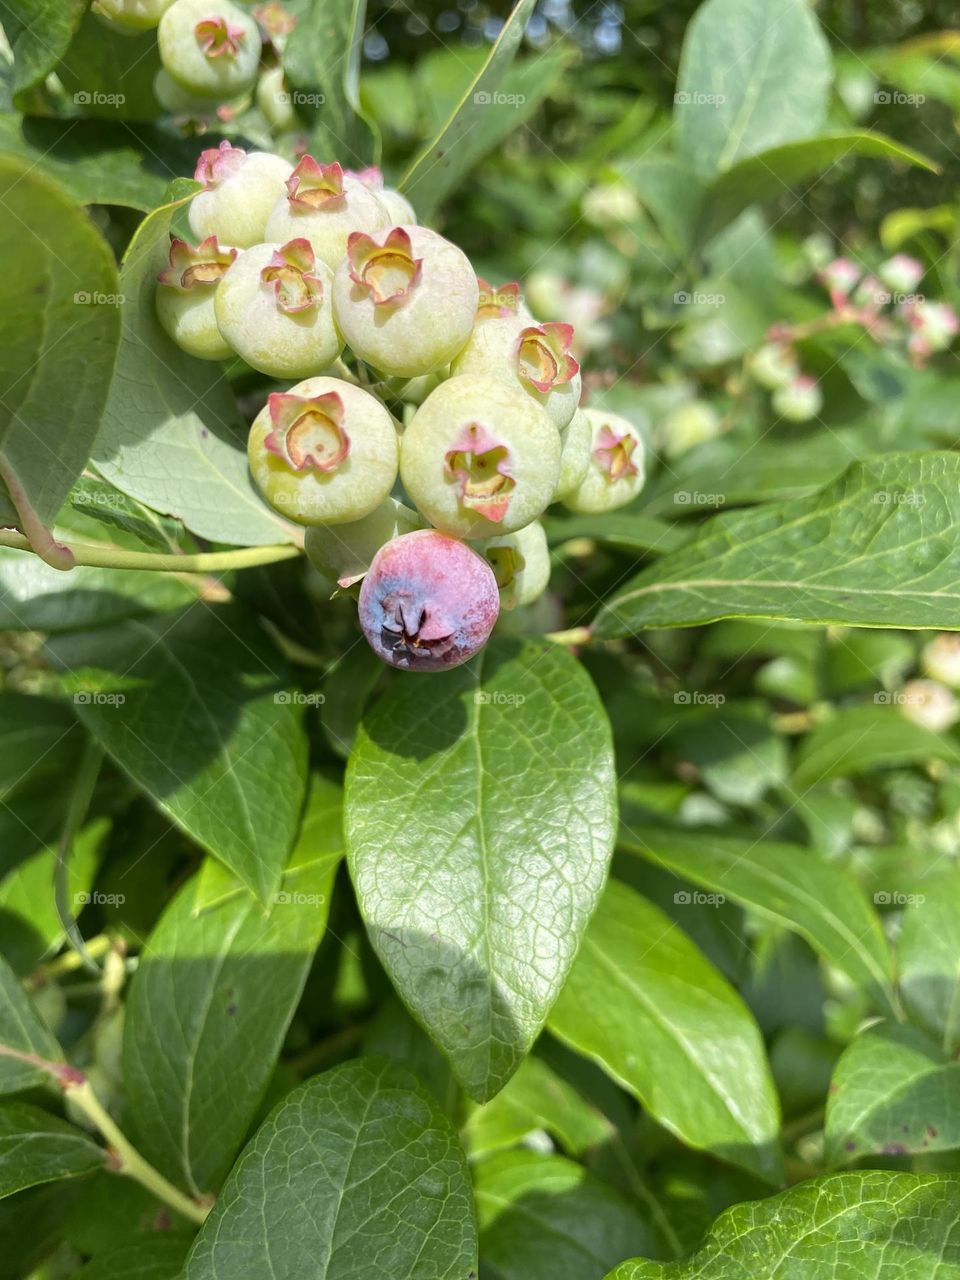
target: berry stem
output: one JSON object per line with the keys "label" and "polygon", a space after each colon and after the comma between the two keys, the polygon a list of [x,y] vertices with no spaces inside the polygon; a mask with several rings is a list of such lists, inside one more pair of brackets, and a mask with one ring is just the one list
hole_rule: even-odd
{"label": "berry stem", "polygon": [[590,643],[592,639],[591,627],[581,626],[562,631],[544,634],[544,639],[552,643],[565,646],[577,646]]}
{"label": "berry stem", "polygon": [[16,470],[4,454],[0,452],[0,479],[5,487],[26,536],[21,535],[25,548],[32,551],[53,568],[66,571],[74,567],[74,558],[69,548],[55,540],[51,532],[40,519]]}
{"label": "berry stem", "polygon": [[[265,546],[240,548],[228,551],[191,554],[137,552],[106,545],[78,544],[63,544],[62,548],[73,558],[71,565],[184,573],[207,573],[258,566],[297,557],[301,554],[300,548],[292,544],[277,544]],[[50,563],[49,559],[38,550],[28,538],[17,532],[6,529],[0,531],[0,545],[33,552]]]}

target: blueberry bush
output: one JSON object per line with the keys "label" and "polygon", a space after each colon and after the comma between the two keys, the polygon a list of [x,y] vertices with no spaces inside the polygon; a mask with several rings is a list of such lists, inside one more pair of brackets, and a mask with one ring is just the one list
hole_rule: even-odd
{"label": "blueberry bush", "polygon": [[960,1280],[960,373],[954,348],[960,324],[960,37],[951,5],[827,0],[518,0],[512,8],[483,0],[2,0],[0,71],[0,1280]]}

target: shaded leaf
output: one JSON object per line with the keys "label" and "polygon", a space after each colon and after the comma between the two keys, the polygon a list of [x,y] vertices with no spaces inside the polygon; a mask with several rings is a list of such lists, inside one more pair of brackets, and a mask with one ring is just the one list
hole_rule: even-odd
{"label": "shaded leaf", "polygon": [[[907,902],[896,950],[900,992],[910,1017],[937,1039],[947,1054],[955,1054],[960,1047],[960,891],[955,872],[951,871],[924,881],[921,894],[916,894]],[[888,901],[893,895],[886,891]]]}
{"label": "shaded leaf", "polygon": [[48,1083],[49,1077],[43,1070],[2,1050],[13,1050],[17,1053],[32,1055],[48,1060],[59,1061],[63,1056],[59,1045],[24,992],[16,976],[5,960],[0,955],[0,1093],[13,1093]]}
{"label": "shaded leaf", "polygon": [[862,775],[879,768],[925,762],[934,759],[960,763],[960,746],[950,733],[940,733],[908,720],[893,704],[891,694],[878,694],[878,703],[843,709],[806,736],[797,753],[793,777],[794,784],[801,789],[830,778]]}
{"label": "shaded leaf", "polygon": [[18,1102],[0,1104],[0,1197],[8,1196],[27,1187],[77,1176],[105,1166],[109,1154],[81,1130],[37,1107]]}

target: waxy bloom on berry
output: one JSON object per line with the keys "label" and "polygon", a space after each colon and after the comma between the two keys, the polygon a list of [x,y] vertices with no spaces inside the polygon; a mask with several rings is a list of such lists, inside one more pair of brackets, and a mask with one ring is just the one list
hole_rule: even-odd
{"label": "waxy bloom on berry", "polygon": [[442,531],[467,539],[484,538],[515,531],[538,517],[550,502],[560,473],[560,436],[540,407],[520,390],[481,376],[458,376],[443,383],[427,397],[404,432],[401,451],[401,476],[405,489],[425,517]]}
{"label": "waxy bloom on berry", "polygon": [[409,377],[430,373],[448,364],[466,341],[473,327],[479,291],[475,274],[463,251],[436,233],[414,224],[375,234],[354,233],[349,238],[347,256],[336,270],[334,285],[334,313],[348,346],[363,360],[392,376]]}
{"label": "waxy bloom on berry", "polygon": [[386,209],[391,225],[415,225],[418,220],[411,204],[399,191],[385,186],[382,172],[377,166],[371,166],[359,171],[347,171],[350,175],[358,180],[369,190],[375,192],[380,202]]}
{"label": "waxy bloom on berry", "polygon": [[483,278],[478,276],[479,300],[476,316],[477,320],[510,317],[528,317],[533,322],[521,296],[519,282],[513,281],[495,286]]}
{"label": "waxy bloom on berry", "polygon": [[430,672],[456,667],[474,655],[486,642],[498,616],[500,604],[496,579],[487,561],[464,543],[434,530],[419,530],[391,540],[376,553],[360,589],[359,616],[364,634],[376,654],[387,663],[404,670]]}
{"label": "waxy bloom on berry", "polygon": [[201,359],[221,360],[232,354],[230,347],[221,335],[217,323],[215,309],[215,293],[222,279],[236,257],[237,249],[221,247],[211,235],[195,248],[179,238],[171,238],[168,267],[159,273],[155,305],[158,318],[165,331],[181,349]]}
{"label": "waxy bloom on berry", "polygon": [[306,533],[305,550],[312,563],[323,572],[333,577],[341,588],[347,588],[363,578],[378,550],[392,539],[423,526],[417,513],[392,497],[388,497],[373,511],[359,520],[332,526],[312,526]]}
{"label": "waxy bloom on berry", "polygon": [[172,79],[191,92],[202,96],[229,99],[252,87],[257,73],[261,51],[261,37],[256,23],[251,16],[228,0],[175,0],[159,19],[158,44],[162,64]]}
{"label": "waxy bloom on berry", "polygon": [[374,232],[389,225],[388,214],[376,195],[355,178],[345,173],[339,163],[323,164],[306,154],[287,178],[285,193],[277,199],[267,219],[265,234],[266,240],[283,242],[304,237],[309,240],[317,256],[334,270],[346,255],[348,236],[355,231]]}
{"label": "waxy bloom on berry", "polygon": [[678,457],[692,448],[713,439],[720,433],[722,424],[720,416],[712,404],[705,400],[695,399],[683,402],[672,410],[661,423],[659,433],[665,455],[671,458]]}
{"label": "waxy bloom on berry", "polygon": [[269,212],[285,189],[285,184],[292,171],[292,166],[280,156],[264,152],[246,152],[224,140],[219,147],[202,151],[196,167],[195,180],[204,184],[204,190],[196,194],[190,203],[188,213],[191,229],[198,238],[214,234],[221,242],[243,248],[262,243]]}
{"label": "waxy bloom on berry", "polygon": [[480,549],[493,570],[500,593],[501,606],[505,611],[530,604],[542,594],[548,585],[550,573],[550,557],[545,531],[539,521],[534,521],[516,532],[484,541]]}
{"label": "waxy bloom on berry", "polygon": [[554,500],[560,500],[576,490],[584,479],[590,460],[592,433],[590,422],[583,410],[578,408],[568,424],[561,432],[562,447],[560,473],[554,495]]}
{"label": "waxy bloom on berry", "polygon": [[232,349],[254,368],[275,378],[302,378],[324,372],[339,355],[343,344],[334,325],[331,297],[332,271],[317,258],[307,240],[294,240],[285,245],[261,244],[242,252],[222,280],[215,298],[216,316],[221,333]]}
{"label": "waxy bloom on berry", "polygon": [[643,443],[634,425],[621,416],[596,409],[585,409],[585,414],[590,424],[592,435],[589,461],[585,475],[578,488],[563,499],[565,505],[573,511],[588,514],[612,510],[622,506],[636,496],[643,487],[645,477]]}
{"label": "waxy bloom on berry", "polygon": [[140,31],[156,27],[166,9],[170,7],[174,0],[94,0],[91,6],[92,11],[119,27],[129,31]]}
{"label": "waxy bloom on berry", "polygon": [[268,501],[285,516],[304,524],[336,524],[360,519],[375,509],[388,495],[396,479],[399,448],[395,426],[389,413],[372,394],[334,377],[314,377],[297,384],[287,393],[273,393],[252,425],[248,441],[248,460],[254,480]]}
{"label": "waxy bloom on berry", "polygon": [[521,315],[509,315],[504,317],[482,319],[475,326],[466,345],[453,362],[452,373],[483,375],[520,387],[540,404],[556,427],[561,430],[570,420],[579,404],[581,381],[578,363],[570,351],[573,334],[570,325],[554,324],[535,325]]}

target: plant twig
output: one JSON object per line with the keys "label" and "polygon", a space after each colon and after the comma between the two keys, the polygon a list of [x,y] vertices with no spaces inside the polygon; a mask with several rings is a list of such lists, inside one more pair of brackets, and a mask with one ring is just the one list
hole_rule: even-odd
{"label": "plant twig", "polygon": [[78,953],[85,969],[99,977],[102,971],[88,950],[77,925],[76,914],[70,901],[69,882],[69,862],[76,835],[86,816],[103,759],[103,749],[89,736],[83,748],[71,792],[66,816],[57,847],[54,874],[54,897],[57,914],[69,944]]}
{"label": "plant twig", "polygon": [[[86,544],[62,544],[64,550],[70,554],[71,560],[69,567],[76,565],[124,569],[135,569],[182,573],[207,573],[252,567],[295,558],[301,554],[300,548],[292,544],[275,544],[264,546],[239,548],[228,551],[187,554],[136,552],[113,546]],[[30,540],[19,533],[8,530],[0,530],[0,545],[41,554]]]}
{"label": "plant twig", "polygon": [[20,538],[25,546],[53,568],[66,571],[74,568],[74,557],[70,548],[56,541],[51,532],[41,520],[28,496],[26,489],[13,466],[4,454],[0,452],[0,480],[6,488],[25,534],[16,536]]}

